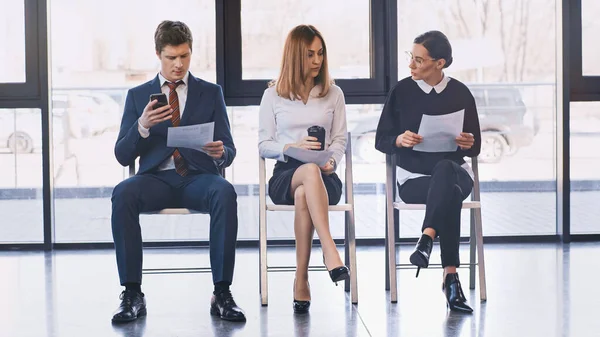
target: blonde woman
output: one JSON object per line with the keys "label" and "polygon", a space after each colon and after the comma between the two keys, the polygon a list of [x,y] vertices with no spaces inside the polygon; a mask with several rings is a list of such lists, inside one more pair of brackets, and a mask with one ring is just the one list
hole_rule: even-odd
{"label": "blonde woman", "polygon": [[[345,102],[342,90],[333,83],[328,72],[327,52],[325,42],[320,32],[312,25],[299,25],[290,31],[286,39],[279,77],[264,92],[260,106],[259,135],[259,152],[262,157],[277,160],[272,177],[269,181],[269,196],[275,204],[295,205],[294,227],[296,243],[296,255],[297,265],[294,284],[294,298],[293,307],[295,313],[307,313],[310,306],[310,292],[308,278],[308,265],[311,252],[313,235],[316,230],[322,246],[324,263],[332,281],[336,283],[349,278],[350,270],[343,264],[330,232],[328,213],[328,205],[334,205],[339,202],[342,192],[342,182],[336,174],[335,170],[345,151],[347,136]],[[310,150],[328,150],[334,152],[329,161],[324,167],[309,163],[303,163],[283,154],[290,146]],[[314,126],[321,127],[325,132],[323,144],[315,137],[308,136],[308,129]]]}

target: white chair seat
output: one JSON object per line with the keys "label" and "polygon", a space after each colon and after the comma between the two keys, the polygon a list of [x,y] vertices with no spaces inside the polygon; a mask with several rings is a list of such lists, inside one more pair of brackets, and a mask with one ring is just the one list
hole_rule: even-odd
{"label": "white chair seat", "polygon": [[[395,209],[404,210],[425,210],[427,205],[423,204],[407,204],[403,202],[394,202],[393,205]],[[481,208],[481,203],[478,201],[471,201],[467,202],[463,202],[462,208],[465,209],[470,209]]]}
{"label": "white chair seat", "polygon": [[202,213],[197,211],[184,208],[167,208],[159,211],[149,212],[144,212],[141,214],[148,215],[160,214],[167,215],[181,215],[196,214],[200,214]]}
{"label": "white chair seat", "polygon": [[[267,211],[294,211],[294,206],[292,205],[283,205],[267,204]],[[350,204],[340,204],[336,205],[333,205],[328,207],[329,212],[330,211],[352,211],[352,207],[354,207]]]}

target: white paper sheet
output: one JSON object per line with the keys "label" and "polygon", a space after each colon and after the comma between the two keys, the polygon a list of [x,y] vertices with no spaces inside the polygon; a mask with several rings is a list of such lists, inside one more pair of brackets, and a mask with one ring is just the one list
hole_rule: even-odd
{"label": "white paper sheet", "polygon": [[463,128],[464,113],[464,109],[452,113],[443,115],[423,115],[419,129],[418,134],[423,137],[423,141],[412,148],[416,151],[429,152],[455,152],[458,146],[455,140],[460,134]]}
{"label": "white paper sheet", "polygon": [[202,152],[202,147],[208,143],[213,142],[214,132],[214,121],[209,123],[191,125],[187,126],[169,127],[167,135],[167,147],[180,147],[194,149]]}
{"label": "white paper sheet", "polygon": [[305,163],[314,163],[321,167],[325,166],[330,158],[332,157],[333,153],[332,151],[322,151],[308,150],[294,147],[290,147],[283,153],[286,155],[293,158]]}

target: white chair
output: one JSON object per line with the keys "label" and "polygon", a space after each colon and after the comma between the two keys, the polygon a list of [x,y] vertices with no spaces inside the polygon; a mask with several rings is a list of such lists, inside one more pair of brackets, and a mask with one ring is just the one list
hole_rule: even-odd
{"label": "white chair", "polygon": [[[211,267],[190,267],[188,268],[148,268],[142,269],[142,274],[167,274],[190,273],[211,273]],[[201,214],[206,214],[206,213],[198,211],[185,208],[166,208],[158,211],[148,212],[142,212],[141,215],[153,215],[157,214],[166,215],[178,215]],[[129,165],[129,177],[135,175],[135,162]],[[220,172],[221,176],[225,178],[225,171],[223,168]]]}
{"label": "white chair", "polygon": [[[426,210],[426,204],[408,204],[395,201],[396,194],[395,167],[396,169],[395,156],[386,155],[386,231],[385,242],[386,250],[385,254],[386,262],[386,290],[391,290],[390,297],[392,303],[397,302],[397,269],[416,268],[411,264],[396,264],[396,243],[395,239],[397,236],[394,220],[394,209],[401,210]],[[475,266],[478,266],[479,277],[480,297],[480,301],[486,301],[487,297],[486,288],[485,270],[481,212],[480,189],[477,157],[471,159],[472,168],[474,173],[474,184],[470,202],[463,202],[462,209],[471,209],[470,228],[470,261],[469,265],[470,273],[470,278],[469,289],[475,289]],[[441,267],[441,264],[431,264],[428,266]],[[476,262],[476,254],[477,253],[478,261]]]}
{"label": "white chair", "polygon": [[[354,206],[352,170],[352,157],[350,133],[348,133],[348,140],[345,155],[345,203],[331,206],[329,206],[329,211],[345,211],[345,263],[350,269],[350,280],[345,280],[345,292],[351,291],[351,300],[353,304],[358,303],[357,276]],[[259,156],[259,230],[260,252],[260,286],[261,302],[263,306],[268,305],[268,272],[271,271],[295,271],[295,266],[268,266],[267,259],[267,211],[294,211],[294,205],[283,205],[267,204],[266,199],[266,176],[265,159]],[[326,270],[325,266],[309,266],[309,270]]]}

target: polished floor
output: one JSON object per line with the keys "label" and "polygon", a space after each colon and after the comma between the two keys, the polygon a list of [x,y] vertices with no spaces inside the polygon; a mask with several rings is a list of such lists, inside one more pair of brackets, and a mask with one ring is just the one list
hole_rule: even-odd
{"label": "polished floor", "polygon": [[[237,302],[246,312],[248,320],[245,324],[224,322],[209,315],[209,303],[212,287],[210,274],[145,275],[143,287],[148,303],[148,316],[133,323],[117,326],[111,324],[110,316],[118,304],[119,287],[113,252],[109,250],[41,252],[0,252],[0,337],[87,336],[368,336],[600,336],[600,258],[600,243],[579,243],[570,245],[554,244],[487,244],[486,251],[488,301],[480,304],[477,290],[468,291],[468,268],[459,271],[468,298],[476,312],[472,315],[446,313],[444,298],[440,290],[442,272],[438,269],[423,270],[417,280],[413,270],[399,270],[399,302],[391,305],[384,289],[384,252],[382,247],[360,247],[358,253],[359,304],[353,305],[341,286],[336,287],[322,271],[311,272],[312,306],[309,315],[293,315],[291,306],[293,273],[269,273],[269,306],[260,306],[258,287],[258,255],[255,249],[238,249],[233,295]],[[148,249],[145,254],[145,268],[207,266],[207,249]],[[269,252],[269,265],[293,264],[294,252],[289,248],[271,248]],[[411,246],[403,246],[398,249],[401,262],[406,262]],[[320,251],[315,249],[313,262],[319,266]],[[434,258],[439,262],[439,247],[435,246]],[[465,249],[461,256],[468,256]]]}

